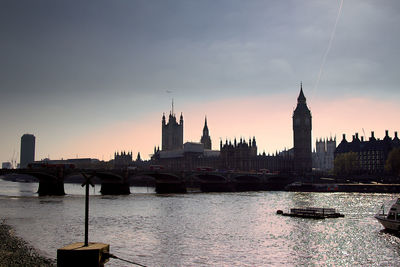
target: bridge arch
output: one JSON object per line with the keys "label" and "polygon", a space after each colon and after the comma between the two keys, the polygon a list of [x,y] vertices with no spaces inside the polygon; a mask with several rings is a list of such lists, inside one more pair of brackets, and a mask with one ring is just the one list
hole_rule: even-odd
{"label": "bridge arch", "polygon": [[130,193],[130,188],[129,181],[128,181],[126,173],[121,172],[121,173],[110,172],[106,171],[96,171],[92,172],[88,172],[87,174],[100,179],[101,183],[101,187],[100,191],[102,195],[129,195]]}
{"label": "bridge arch", "polygon": [[239,175],[235,177],[234,178],[235,187],[235,191],[241,192],[246,191],[257,191],[261,190],[262,186],[261,179],[257,176],[255,175],[246,174],[242,175]]}
{"label": "bridge arch", "polygon": [[156,193],[162,194],[167,193],[186,193],[187,191],[185,180],[180,176],[176,174],[170,173],[150,172],[146,172],[145,175],[153,177],[155,180],[155,189]]}
{"label": "bridge arch", "polygon": [[36,171],[22,171],[17,173],[22,174],[29,175],[38,179],[39,183],[38,190],[37,192],[39,196],[54,195],[60,196],[65,195],[64,184],[63,177],[59,177],[60,173],[52,173]]}
{"label": "bridge arch", "polygon": [[210,173],[203,173],[201,174],[197,174],[197,176],[200,181],[200,190],[203,192],[230,192],[234,191],[234,186],[232,182],[222,175],[218,174]]}

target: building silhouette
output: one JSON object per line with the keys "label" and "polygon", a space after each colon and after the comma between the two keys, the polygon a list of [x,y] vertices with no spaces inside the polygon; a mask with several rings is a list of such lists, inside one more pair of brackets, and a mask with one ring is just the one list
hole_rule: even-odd
{"label": "building silhouette", "polygon": [[2,169],[12,169],[12,163],[10,162],[2,162]]}
{"label": "building silhouette", "polygon": [[253,136],[253,140],[249,139],[248,144],[242,137],[238,143],[235,137],[234,143],[229,142],[226,140],[224,145],[220,140],[220,157],[219,168],[230,170],[234,170],[249,171],[253,169],[253,162],[257,155],[257,149],[256,140]]}
{"label": "building silhouette", "polygon": [[115,152],[114,155],[114,168],[117,169],[121,169],[131,165],[132,163],[132,151],[130,152],[121,151],[119,154],[119,152]]}
{"label": "building silhouette", "polygon": [[108,162],[102,161],[95,158],[83,158],[63,159],[53,160],[46,158],[39,161],[36,161],[30,164],[29,164],[28,168],[36,169],[37,168],[56,168],[61,167],[67,169],[73,168],[80,169],[109,169],[114,168],[113,163],[115,162],[112,160]]}
{"label": "building silhouette", "polygon": [[181,112],[179,123],[177,121],[173,108],[173,102],[172,105],[172,109],[170,112],[168,122],[167,124],[166,121],[165,114],[163,114],[162,119],[162,151],[167,151],[174,150],[183,149],[183,116]]}
{"label": "building silhouette", "polygon": [[266,155],[265,153],[259,154],[255,137],[249,139],[248,141],[242,138],[239,140],[220,142],[220,150],[211,150],[211,141],[206,117],[204,122],[203,132],[199,143],[187,142],[183,145],[183,119],[182,114],[178,125],[173,109],[170,113],[168,123],[166,123],[166,119],[164,113],[162,119],[162,150],[154,146],[154,153],[151,158],[151,164],[160,165],[166,169],[179,170],[209,169],[209,168],[221,171],[239,171],[262,172],[266,173],[271,172],[282,172],[287,173],[295,171],[300,175],[312,171],[311,128],[311,113],[307,106],[301,84],[300,93],[297,100],[297,106],[293,113],[293,132],[294,148]]}
{"label": "building silhouette", "polygon": [[209,132],[207,124],[207,118],[205,118],[205,123],[203,129],[203,134],[200,141],[203,145],[204,143],[204,149],[208,149],[211,150],[212,146],[211,139],[209,135]]}
{"label": "building silhouette", "polygon": [[25,168],[27,167],[29,163],[31,163],[35,161],[35,136],[31,134],[24,134],[21,138],[21,142],[20,161],[20,168]]}
{"label": "building silhouette", "polygon": [[312,156],[313,163],[312,167],[316,170],[327,171],[333,170],[334,164],[334,156],[336,148],[336,137],[334,138],[330,137],[329,139],[322,139],[316,140],[316,148]]}
{"label": "building silhouette", "polygon": [[293,113],[293,129],[294,151],[294,170],[299,173],[306,173],[312,171],[312,153],[311,142],[312,118],[310,110],[307,106],[306,99],[303,92],[301,83],[300,93],[297,99],[297,105]]}
{"label": "building silhouette", "polygon": [[360,173],[379,174],[384,173],[384,167],[389,154],[392,149],[400,147],[400,140],[396,131],[393,140],[389,135],[388,130],[385,131],[385,136],[382,140],[375,137],[374,131],[371,132],[371,137],[369,137],[369,140],[364,140],[363,135],[360,140],[358,133],[352,136],[352,142],[347,142],[345,133],[341,142],[338,146],[335,151],[335,157],[341,154],[344,154],[350,152],[356,152],[358,159],[358,170]]}

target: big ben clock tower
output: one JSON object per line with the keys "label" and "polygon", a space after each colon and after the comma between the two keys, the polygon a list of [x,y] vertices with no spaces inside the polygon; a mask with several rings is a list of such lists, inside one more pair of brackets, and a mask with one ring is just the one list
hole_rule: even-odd
{"label": "big ben clock tower", "polygon": [[307,106],[305,97],[302,88],[302,83],[301,86],[300,93],[297,99],[297,106],[293,113],[293,129],[294,151],[294,170],[299,173],[304,174],[304,173],[311,172],[312,168],[311,131],[312,129],[312,118],[311,113]]}

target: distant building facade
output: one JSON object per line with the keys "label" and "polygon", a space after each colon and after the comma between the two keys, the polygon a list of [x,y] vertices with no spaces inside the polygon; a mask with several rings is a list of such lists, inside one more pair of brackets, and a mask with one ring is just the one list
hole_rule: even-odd
{"label": "distant building facade", "polygon": [[114,155],[114,168],[116,169],[120,169],[125,168],[131,165],[132,161],[132,151],[130,152],[121,151],[119,154],[119,152],[115,152]]}
{"label": "distant building facade", "polygon": [[384,173],[384,167],[389,154],[392,149],[400,147],[400,142],[397,131],[394,133],[395,135],[393,139],[390,137],[388,132],[386,129],[385,133],[385,137],[381,140],[375,138],[374,131],[371,132],[371,136],[368,141],[363,139],[364,137],[359,138],[358,132],[352,138],[352,142],[347,142],[345,133],[341,142],[338,146],[335,151],[335,158],[339,155],[344,153],[353,152],[357,153],[359,165],[359,171],[363,173],[374,174],[379,174]]}
{"label": "distant building facade", "polygon": [[263,153],[254,158],[252,162],[252,169],[257,171],[275,173],[280,172],[287,173],[293,171],[293,149],[289,150],[285,150],[271,155]]}
{"label": "distant building facade", "polygon": [[203,129],[203,134],[200,141],[204,146],[204,149],[208,149],[210,150],[212,149],[212,145],[210,135],[209,137],[209,132],[207,124],[207,118],[205,118],[205,123]]}
{"label": "distant building facade", "polygon": [[322,139],[316,140],[316,146],[315,150],[312,155],[312,165],[313,169],[318,170],[325,171],[329,171],[333,170],[334,166],[334,158],[336,147],[336,137],[334,138],[330,137],[332,138]]}
{"label": "distant building facade", "polygon": [[300,93],[297,99],[297,104],[296,108],[293,113],[293,129],[294,151],[294,170],[299,173],[306,173],[312,171],[312,155],[311,140],[312,120],[311,112],[308,108],[301,84]]}
{"label": "distant building facade", "polygon": [[153,164],[162,166],[164,169],[181,170],[195,170],[198,168],[210,167],[211,168],[217,168],[220,151],[216,151],[204,149],[204,144],[200,143],[190,142],[186,142],[183,147],[183,149],[168,151],[164,151],[156,150],[155,154],[153,155],[151,160]]}
{"label": "distant building facade", "polygon": [[165,169],[180,170],[213,169],[223,171],[246,171],[255,172],[259,171],[266,172],[289,172],[293,170],[293,150],[280,152],[273,155],[266,155],[265,153],[258,155],[257,146],[255,137],[249,139],[248,142],[242,138],[237,142],[236,137],[233,142],[226,140],[224,144],[221,139],[219,151],[213,150],[206,148],[207,141],[204,137],[209,137],[208,130],[207,121],[205,121],[205,126],[203,130],[202,143],[187,142],[183,145],[183,149],[169,150],[165,151],[155,147],[151,162],[152,164],[161,166]]}
{"label": "distant building facade", "polygon": [[178,123],[175,115],[173,112],[173,108],[171,112],[168,119],[168,124],[166,121],[165,114],[163,114],[162,119],[162,151],[166,151],[182,149],[183,147],[183,116],[181,112],[179,123]]}
{"label": "distant building facade", "polygon": [[34,162],[35,160],[35,136],[31,134],[24,134],[21,138],[21,142],[20,161],[20,168],[27,168],[28,164]]}
{"label": "distant building facade", "polygon": [[284,151],[271,155],[266,155],[265,153],[259,154],[257,150],[256,138],[254,137],[247,142],[241,138],[238,143],[235,138],[233,143],[226,140],[224,144],[220,141],[220,157],[218,167],[219,169],[233,171],[263,172],[267,173],[278,172],[291,172],[293,169],[293,155],[291,151]]}
{"label": "distant building facade", "polygon": [[48,158],[46,158],[39,161],[31,162],[33,163],[28,164],[28,168],[34,169],[49,168],[53,168],[76,169],[90,169],[109,168],[105,166],[108,164],[104,162],[94,158],[80,158],[66,159],[52,160]]}
{"label": "distant building facade", "polygon": [[12,167],[12,166],[11,162],[2,162],[2,169],[11,169]]}
{"label": "distant building facade", "polygon": [[[300,92],[297,101],[297,106],[293,113],[293,132],[294,148],[287,150],[266,155],[265,153],[259,154],[255,137],[249,139],[248,141],[242,138],[238,142],[235,138],[233,142],[226,140],[224,143],[220,140],[220,151],[211,150],[211,140],[206,118],[204,123],[203,132],[199,143],[188,142],[184,144],[182,149],[183,131],[183,117],[181,116],[179,125],[172,110],[170,113],[168,124],[163,114],[162,123],[162,149],[155,147],[151,162],[156,165],[162,165],[165,169],[184,170],[191,170],[204,167],[217,169],[223,171],[278,172],[291,172],[295,171],[302,174],[312,171],[311,128],[312,130],[311,117],[311,113],[307,106],[305,97],[301,85]],[[170,140],[179,140],[175,143]],[[328,150],[331,151],[330,145]]]}
{"label": "distant building facade", "polygon": [[238,143],[235,137],[234,143],[228,142],[227,139],[224,145],[221,139],[220,146],[220,159],[219,168],[227,170],[234,170],[249,171],[253,169],[253,161],[257,156],[257,149],[256,140],[254,136],[252,141],[250,138],[248,144],[242,137]]}

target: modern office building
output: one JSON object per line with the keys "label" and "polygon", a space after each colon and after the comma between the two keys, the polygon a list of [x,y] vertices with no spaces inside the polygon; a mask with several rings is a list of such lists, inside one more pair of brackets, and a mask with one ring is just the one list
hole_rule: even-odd
{"label": "modern office building", "polygon": [[35,161],[35,136],[31,134],[24,134],[21,138],[21,142],[20,161],[20,168],[25,168],[27,167],[29,163],[31,163]]}

